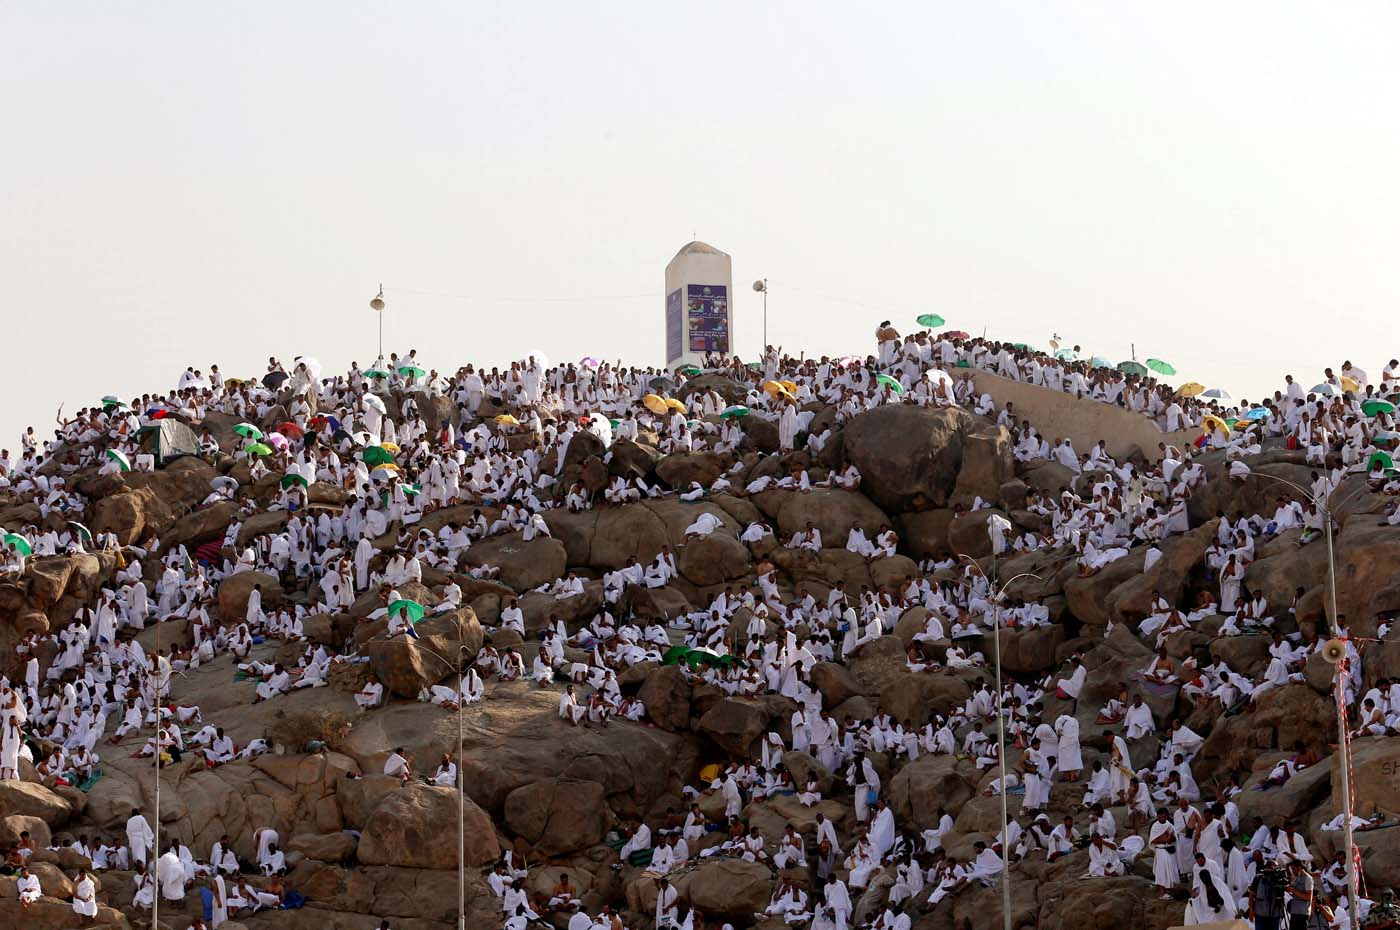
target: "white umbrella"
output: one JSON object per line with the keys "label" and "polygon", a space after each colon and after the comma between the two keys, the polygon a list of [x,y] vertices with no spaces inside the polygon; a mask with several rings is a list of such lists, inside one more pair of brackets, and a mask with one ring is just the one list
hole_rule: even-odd
{"label": "white umbrella", "polygon": [[230,476],[220,476],[210,480],[210,484],[213,489],[222,491],[226,489],[231,494],[236,492],[239,486],[238,481]]}
{"label": "white umbrella", "polygon": [[940,382],[946,382],[951,385],[955,382],[950,374],[943,370],[934,368],[935,369],[928,369],[925,373],[931,383],[936,385]]}
{"label": "white umbrella", "polygon": [[310,356],[300,356],[295,359],[297,367],[305,370],[306,378],[310,383],[315,384],[320,382],[322,367],[318,359]]}
{"label": "white umbrella", "polygon": [[1333,385],[1326,383],[1319,383],[1311,388],[1309,393],[1318,394],[1328,396],[1334,396],[1338,393],[1336,389]]}
{"label": "white umbrella", "polygon": [[382,414],[386,413],[386,408],[382,399],[373,394],[364,394],[363,399],[366,406],[371,407],[375,409]]}
{"label": "white umbrella", "polygon": [[528,362],[529,358],[533,357],[542,370],[549,368],[549,361],[547,355],[541,351],[537,350],[531,350],[521,361]]}

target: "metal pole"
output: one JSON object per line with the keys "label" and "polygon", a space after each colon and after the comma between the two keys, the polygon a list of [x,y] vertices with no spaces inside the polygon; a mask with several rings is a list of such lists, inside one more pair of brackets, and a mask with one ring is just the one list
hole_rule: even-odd
{"label": "metal pole", "polygon": [[1003,875],[1002,880],[1003,930],[1012,930],[1011,912],[1010,871],[1008,825],[1007,777],[1005,757],[1005,720],[1003,710],[1002,665],[1000,642],[1001,625],[1000,618],[1000,591],[994,595],[994,654],[997,697],[996,706],[997,712],[998,763],[1000,783],[1000,813],[1002,836]]}
{"label": "metal pole", "polygon": [[1325,517],[1325,527],[1328,555],[1331,616],[1332,633],[1335,637],[1339,632],[1338,620],[1334,551],[1333,542],[1333,519],[1330,509],[1324,509]]}
{"label": "metal pole", "polygon": [[[1338,746],[1340,761],[1341,812],[1344,816],[1343,834],[1346,851],[1346,874],[1349,918],[1354,926],[1358,918],[1358,882],[1356,872],[1354,833],[1352,825],[1352,798],[1350,788],[1350,743],[1348,727],[1345,683],[1346,656],[1337,663],[1333,687],[1339,731]],[[1323,509],[1328,559],[1328,580],[1332,635],[1337,638],[1339,633],[1334,542],[1334,522],[1329,500],[1321,500],[1291,481],[1266,474],[1262,476],[1274,479],[1295,488],[1316,506]],[[1344,504],[1367,486],[1363,485],[1338,504]]]}
{"label": "metal pole", "polygon": [[767,322],[767,299],[768,295],[767,280],[765,277],[763,280],[764,285],[763,294],[763,333],[764,353],[765,355],[768,345]]}
{"label": "metal pole", "polygon": [[151,872],[150,876],[153,890],[151,930],[159,930],[158,914],[159,910],[160,890],[158,878],[158,866],[160,854],[160,759],[161,755],[160,736],[161,717],[160,712],[160,659],[159,634],[162,618],[158,618],[153,638],[155,654],[154,661],[154,706],[155,712],[154,735],[154,796],[153,835],[154,846]]}
{"label": "metal pole", "polygon": [[[1334,686],[1339,732],[1338,746],[1340,755],[1340,784],[1342,796],[1343,829],[1346,854],[1346,875],[1349,919],[1355,926],[1358,920],[1358,887],[1352,819],[1352,797],[1350,787],[1350,750],[1345,687],[1347,660],[1345,654],[1336,667]],[[1328,550],[1329,582],[1333,637],[1339,636],[1336,584],[1336,571],[1333,541],[1333,517],[1329,508],[1325,512],[1325,528]]]}
{"label": "metal pole", "polygon": [[382,340],[383,336],[383,316],[384,310],[379,310],[378,314],[378,356],[381,361],[384,359]]}
{"label": "metal pole", "polygon": [[[465,910],[465,808],[464,773],[462,769],[464,740],[463,731],[463,713],[460,674],[460,669],[457,700],[458,757],[457,761],[458,775],[457,791],[459,795],[458,804],[459,861],[458,901],[459,913],[458,930],[466,930]],[[465,646],[461,645],[461,651],[465,653]]]}
{"label": "metal pole", "polygon": [[1350,760],[1349,737],[1345,700],[1346,657],[1336,665],[1335,682],[1339,737],[1340,765],[1344,840],[1346,852],[1346,875],[1349,919],[1352,926],[1357,926],[1358,888],[1352,818],[1352,804],[1350,786]]}

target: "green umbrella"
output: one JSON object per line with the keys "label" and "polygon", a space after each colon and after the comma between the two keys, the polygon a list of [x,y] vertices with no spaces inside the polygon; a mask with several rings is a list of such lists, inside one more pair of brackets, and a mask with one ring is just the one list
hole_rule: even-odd
{"label": "green umbrella", "polygon": [[613,418],[609,418],[609,422],[612,428],[614,429],[618,428],[620,424],[620,420]]}
{"label": "green umbrella", "polygon": [[1031,352],[1038,351],[1032,346],[1023,342],[1012,343],[1012,348],[1024,351]]}
{"label": "green umbrella", "polygon": [[419,495],[421,492],[421,486],[418,484],[403,484],[401,489],[404,494],[411,497]]}
{"label": "green umbrella", "polygon": [[295,485],[299,485],[303,488],[309,487],[309,482],[306,477],[298,473],[291,472],[284,475],[281,480],[280,484],[282,488],[289,488]]}
{"label": "green umbrella", "polygon": [[405,377],[413,376],[420,378],[424,377],[428,373],[420,367],[412,365],[401,366],[397,369],[399,374]]}
{"label": "green umbrella", "polygon": [[690,652],[690,647],[683,645],[676,645],[669,648],[663,655],[663,665],[674,665],[684,660],[685,656]]}
{"label": "green umbrella", "polygon": [[1145,376],[1149,374],[1149,369],[1141,363],[1134,361],[1123,361],[1116,368],[1123,373],[1141,376]]}
{"label": "green umbrella", "polygon": [[388,464],[393,462],[393,457],[392,453],[380,446],[372,446],[366,448],[362,454],[362,458],[365,463],[371,465],[379,465]]}
{"label": "green umbrella", "polygon": [[7,533],[3,538],[5,543],[12,546],[25,556],[32,556],[32,547],[26,538],[21,535],[14,533]]}
{"label": "green umbrella", "polygon": [[677,374],[683,374],[687,376],[697,376],[703,373],[699,367],[692,365],[687,365],[677,369]]}
{"label": "green umbrella", "polygon": [[762,364],[758,362],[750,362],[752,363],[747,363],[746,367],[751,370],[758,371],[762,369]]}
{"label": "green umbrella", "polygon": [[1364,414],[1370,417],[1374,417],[1383,414],[1395,414],[1396,408],[1392,402],[1376,399],[1371,399],[1362,403],[1361,408]]}
{"label": "green umbrella", "polygon": [[92,532],[83,524],[75,521],[68,521],[66,525],[77,531],[79,537],[90,542],[93,538]]}
{"label": "green umbrella", "polygon": [[1169,363],[1163,360],[1153,358],[1149,358],[1146,363],[1147,367],[1153,371],[1163,375],[1172,376],[1177,374],[1176,369]]}
{"label": "green umbrella", "polygon": [[102,398],[102,403],[104,407],[111,407],[124,408],[128,405],[113,395],[107,395]]}
{"label": "green umbrella", "polygon": [[956,362],[954,367],[959,368],[970,368],[970,362],[964,359]]}
{"label": "green umbrella", "polygon": [[881,374],[877,376],[877,382],[887,385],[894,391],[899,394],[904,394],[905,388],[895,379],[889,375]]}
{"label": "green umbrella", "polygon": [[364,376],[369,379],[384,379],[391,377],[391,372],[380,368],[371,368],[364,371]]}
{"label": "green umbrella", "polygon": [[726,419],[747,417],[750,413],[749,407],[739,405],[734,405],[724,409],[719,415],[722,418]]}
{"label": "green umbrella", "polygon": [[122,471],[131,471],[131,466],[130,462],[125,454],[119,450],[115,449],[109,449],[105,451],[108,458],[119,463]]}
{"label": "green umbrella", "polygon": [[388,604],[388,616],[393,616],[400,613],[407,615],[412,622],[417,622],[421,620],[426,612],[423,605],[414,601],[401,599]]}
{"label": "green umbrella", "polygon": [[1368,470],[1373,470],[1378,462],[1385,468],[1389,469],[1394,467],[1394,463],[1392,457],[1388,454],[1384,452],[1377,452],[1372,455],[1368,461]]}
{"label": "green umbrella", "polygon": [[916,317],[916,323],[921,326],[927,328],[939,328],[944,326],[945,322],[944,318],[936,314],[924,314]]}
{"label": "green umbrella", "polygon": [[263,433],[259,428],[252,424],[243,422],[236,425],[232,430],[237,434],[246,438],[259,439],[263,437]]}
{"label": "green umbrella", "polygon": [[259,456],[266,455],[270,455],[274,452],[271,447],[263,443],[254,443],[247,447],[246,451],[251,455],[255,455]]}

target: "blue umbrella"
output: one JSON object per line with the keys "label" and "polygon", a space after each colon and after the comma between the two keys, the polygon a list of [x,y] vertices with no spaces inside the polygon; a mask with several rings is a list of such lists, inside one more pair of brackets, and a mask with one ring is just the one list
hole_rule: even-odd
{"label": "blue umbrella", "polygon": [[1242,418],[1249,420],[1262,420],[1268,417],[1269,413],[1267,408],[1260,407],[1251,409],[1244,414]]}
{"label": "blue umbrella", "polygon": [[1076,354],[1073,349],[1070,348],[1058,349],[1054,354],[1054,358],[1061,360],[1070,360],[1075,358]]}
{"label": "blue umbrella", "polygon": [[1111,361],[1102,357],[1094,356],[1091,361],[1091,366],[1095,368],[1112,369],[1115,367]]}

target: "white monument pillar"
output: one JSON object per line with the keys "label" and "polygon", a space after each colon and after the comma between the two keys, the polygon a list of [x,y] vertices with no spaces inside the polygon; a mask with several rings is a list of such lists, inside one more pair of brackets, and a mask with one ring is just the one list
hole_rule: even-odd
{"label": "white monument pillar", "polygon": [[693,241],[682,248],[668,264],[665,273],[665,323],[667,368],[672,369],[689,364],[700,365],[706,354],[732,354],[732,263],[729,255],[703,242]]}

